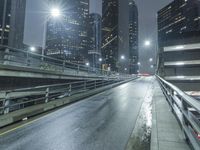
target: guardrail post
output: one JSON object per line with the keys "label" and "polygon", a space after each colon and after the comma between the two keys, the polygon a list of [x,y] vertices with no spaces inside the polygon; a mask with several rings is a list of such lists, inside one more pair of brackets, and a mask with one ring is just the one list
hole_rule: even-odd
{"label": "guardrail post", "polygon": [[29,66],[29,54],[27,49],[26,58],[26,65]]}
{"label": "guardrail post", "polygon": [[69,86],[68,95],[69,96],[71,96],[72,87],[71,83]]}
{"label": "guardrail post", "polygon": [[5,65],[9,64],[10,60],[10,51],[7,47],[4,52],[4,55],[3,60],[4,58],[3,64],[7,64]]}
{"label": "guardrail post", "polygon": [[[182,107],[183,111],[185,111],[188,115],[188,107],[186,102],[181,98],[182,103]],[[182,115],[183,121],[188,127],[188,120],[184,117],[186,116]]]}
{"label": "guardrail post", "polygon": [[45,101],[45,103],[48,103],[49,99],[49,88],[50,87],[46,88]]}
{"label": "guardrail post", "polygon": [[65,60],[63,60],[63,73],[65,69]]}
{"label": "guardrail post", "polygon": [[101,82],[101,87],[105,86],[104,85],[104,80],[101,80],[102,84]]}
{"label": "guardrail post", "polygon": [[95,90],[96,88],[96,79],[95,81]]}
{"label": "guardrail post", "polygon": [[85,80],[84,82],[84,90],[86,90],[86,89],[87,84]]}
{"label": "guardrail post", "polygon": [[4,111],[3,112],[4,114],[8,114],[10,110],[9,105],[10,105],[10,101],[8,97],[8,93],[6,91],[4,97],[5,97],[3,103]]}
{"label": "guardrail post", "polygon": [[78,64],[77,70],[77,74],[79,74],[80,68],[80,66]]}

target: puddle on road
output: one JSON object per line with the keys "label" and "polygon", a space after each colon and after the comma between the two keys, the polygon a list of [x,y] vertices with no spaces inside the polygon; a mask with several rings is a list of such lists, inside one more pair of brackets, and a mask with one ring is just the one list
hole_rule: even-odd
{"label": "puddle on road", "polygon": [[145,99],[141,107],[140,113],[137,120],[136,124],[130,139],[129,140],[126,150],[150,150],[151,135],[152,121],[152,105],[153,91],[153,87],[151,87],[148,91],[146,95]]}

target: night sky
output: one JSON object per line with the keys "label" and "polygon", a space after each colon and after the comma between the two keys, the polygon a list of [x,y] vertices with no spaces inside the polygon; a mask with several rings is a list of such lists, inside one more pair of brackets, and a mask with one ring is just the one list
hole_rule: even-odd
{"label": "night sky", "polygon": [[[141,71],[144,72],[150,72],[153,70],[150,68],[150,64],[148,60],[148,59],[155,56],[156,34],[157,36],[156,15],[157,11],[173,0],[156,0],[158,1],[152,0],[135,0],[139,10],[139,44],[140,57],[141,67]],[[45,20],[45,17],[44,12],[48,9],[46,3],[45,5],[45,0],[27,0],[26,18],[25,25],[25,30],[24,43],[29,45],[38,46],[42,46],[43,32]],[[147,40],[151,40],[153,45],[148,48],[144,47],[144,41]],[[98,11],[98,7],[95,6],[95,9],[90,9],[92,10],[96,10],[101,13],[100,8]],[[102,0],[97,0],[97,2],[101,1]],[[92,0],[90,1],[94,1],[96,0]]]}
{"label": "night sky", "polygon": [[[165,6],[173,0],[135,0],[138,7],[139,15],[139,50],[141,66],[141,72],[146,73],[152,73],[153,71],[150,67],[151,63],[147,60],[152,57],[155,61],[156,38],[157,40],[157,11],[161,9],[161,8]],[[148,47],[148,48],[144,46],[144,42],[145,40],[149,40],[152,41],[152,46]]]}

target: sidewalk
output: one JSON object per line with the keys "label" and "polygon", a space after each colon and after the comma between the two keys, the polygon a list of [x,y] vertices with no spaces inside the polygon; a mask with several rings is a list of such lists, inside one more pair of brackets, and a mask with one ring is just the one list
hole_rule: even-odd
{"label": "sidewalk", "polygon": [[152,116],[153,114],[152,125],[151,144],[151,150],[190,150],[189,146],[187,144],[184,139],[184,134],[183,134],[179,125],[174,115],[170,110],[170,107],[167,102],[158,83],[155,83],[155,90],[153,98],[153,103]]}

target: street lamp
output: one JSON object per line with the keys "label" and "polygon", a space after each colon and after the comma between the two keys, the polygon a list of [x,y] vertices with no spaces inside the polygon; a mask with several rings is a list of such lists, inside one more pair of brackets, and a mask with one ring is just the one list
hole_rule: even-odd
{"label": "street lamp", "polygon": [[150,46],[151,44],[152,43],[148,40],[147,39],[144,43],[145,46]]}
{"label": "street lamp", "polygon": [[122,54],[121,59],[124,60],[125,58],[124,54],[123,56]]}
{"label": "street lamp", "polygon": [[36,50],[36,48],[32,46],[31,48],[30,46],[30,51],[33,52],[37,51]]}
{"label": "street lamp", "polygon": [[149,61],[152,62],[153,60],[153,58],[150,58]]}
{"label": "street lamp", "polygon": [[61,14],[60,10],[57,8],[52,8],[51,12],[51,16],[55,18],[60,16]]}
{"label": "street lamp", "polygon": [[[159,68],[159,54],[158,47],[158,43],[157,39],[154,41],[155,45],[155,56],[154,54],[155,60],[155,64],[158,66],[154,67],[154,66],[150,68],[156,68],[154,69],[158,68],[157,69]],[[150,47],[152,42],[153,41],[147,40],[144,42],[144,46],[146,47]],[[153,58],[150,58],[149,61],[152,62],[153,62]],[[159,70],[154,70],[157,72]],[[182,48],[182,46],[178,47],[181,48]]]}
{"label": "street lamp", "polygon": [[102,58],[99,58],[99,62],[102,62]]}

